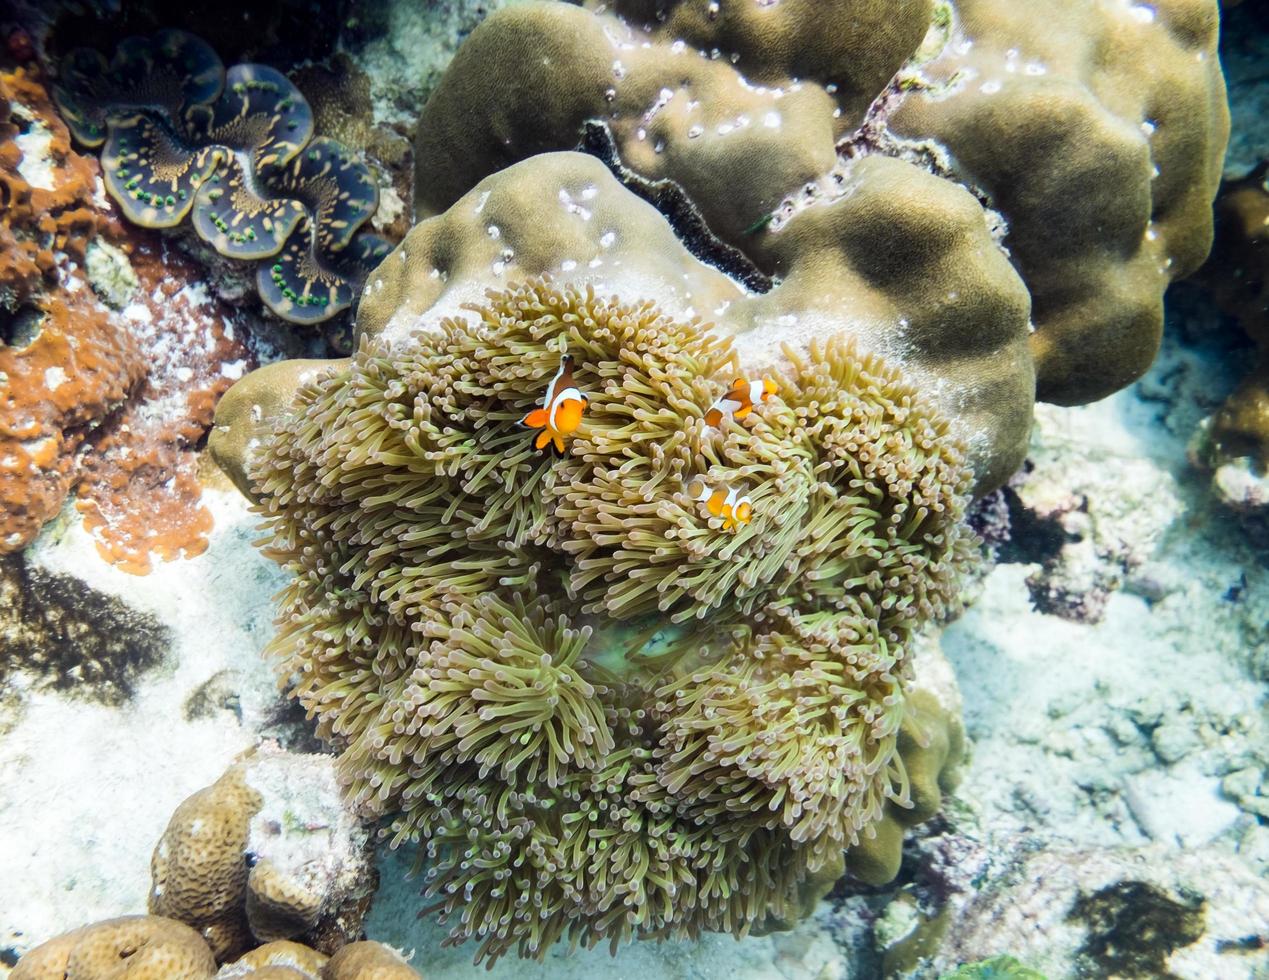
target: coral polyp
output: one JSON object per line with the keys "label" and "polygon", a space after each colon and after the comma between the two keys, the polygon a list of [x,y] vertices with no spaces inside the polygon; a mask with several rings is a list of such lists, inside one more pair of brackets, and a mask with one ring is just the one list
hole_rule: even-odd
{"label": "coral polyp", "polygon": [[[711,427],[704,416],[737,375],[731,342],[698,321],[666,316],[654,304],[599,297],[593,288],[532,279],[498,292],[396,345],[365,336],[353,359],[304,382],[251,467],[269,534],[266,551],[294,575],[284,592],[273,651],[322,735],[343,748],[340,764],[354,803],[385,820],[385,835],[421,845],[429,892],[452,926],[451,939],[479,938],[479,956],[540,956],[560,936],[582,943],[727,931],[737,935],[792,919],[841,872],[841,851],[870,837],[889,806],[912,807],[900,735],[910,721],[905,696],[912,639],[953,602],[959,571],[971,549],[959,522],[972,476],[942,417],[883,363],[842,338],[816,344],[770,371],[777,395]],[[587,412],[562,453],[537,452],[520,423],[538,404],[566,352]],[[726,530],[687,490],[695,480],[744,482],[754,499],[751,521]]]}
{"label": "coral polyp", "polygon": [[173,228],[191,216],[195,232],[225,257],[260,263],[256,282],[263,301],[280,316],[295,323],[318,323],[351,306],[364,278],[391,245],[376,235],[358,230],[377,208],[378,190],[369,168],[339,141],[313,135],[313,113],[302,95],[284,75],[266,65],[238,64],[226,71],[213,50],[199,39],[181,31],[167,30],[148,38],[132,37],[121,43],[109,63],[99,52],[79,48],[65,58],[53,96],[78,142],[100,148],[105,187],[131,222],[150,228]]}

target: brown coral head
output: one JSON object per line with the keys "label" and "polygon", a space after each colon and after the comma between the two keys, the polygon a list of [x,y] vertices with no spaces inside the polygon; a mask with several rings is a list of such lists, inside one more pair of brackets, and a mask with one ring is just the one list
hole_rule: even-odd
{"label": "brown coral head", "polygon": [[[272,649],[322,734],[346,746],[340,765],[356,805],[389,818],[394,842],[419,841],[428,866],[427,889],[458,939],[477,937],[491,960],[511,949],[539,958],[562,935],[587,944],[718,930],[737,934],[806,909],[808,877],[840,865],[840,854],[893,804],[911,805],[904,759],[897,749],[905,712],[908,644],[918,628],[947,609],[968,547],[959,522],[971,476],[945,422],[897,373],[842,338],[787,353],[783,373],[768,372],[780,394],[711,426],[705,417],[739,372],[730,344],[702,322],[666,316],[654,303],[599,296],[593,289],[534,279],[498,292],[396,344],[366,337],[352,359],[307,379],[259,449],[251,472],[269,533],[266,552],[291,570]],[[537,406],[567,353],[587,412],[562,453],[541,454],[520,421]],[[743,487],[752,500],[753,520],[729,531],[687,488],[696,478]]]}
{"label": "brown coral head", "polygon": [[[233,766],[214,784],[193,794],[178,806],[153,854],[150,911],[175,918],[199,930],[222,963],[263,941],[283,952],[293,944],[274,942],[299,938],[328,952],[359,933],[374,881],[365,852],[367,834],[343,807],[329,755],[293,755],[267,745]],[[264,967],[263,952],[252,961]]]}
{"label": "brown coral head", "polygon": [[100,978],[125,976],[139,980],[210,980],[217,968],[212,953],[197,932],[180,922],[156,915],[133,915],[99,922],[55,937],[24,955],[10,974],[11,980],[63,980],[68,977]]}

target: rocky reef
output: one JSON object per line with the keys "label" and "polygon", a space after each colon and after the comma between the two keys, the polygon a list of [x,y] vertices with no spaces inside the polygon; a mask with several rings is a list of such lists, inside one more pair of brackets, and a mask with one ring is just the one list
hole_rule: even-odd
{"label": "rocky reef", "polygon": [[264,303],[279,316],[296,323],[317,323],[349,307],[367,270],[383,256],[389,244],[377,235],[357,232],[378,207],[378,191],[368,168],[344,145],[327,137],[314,137],[312,109],[296,87],[279,71],[264,65],[241,64],[225,69],[212,48],[191,34],[172,30],[123,42],[109,62],[94,49],[76,49],[63,58],[55,99],[77,142],[101,149],[104,184],[129,221],[149,228],[172,228],[190,215],[195,232],[224,257],[259,263],[256,284]]}
{"label": "rocky reef", "polygon": [[[1254,978],[1266,968],[1265,566],[1252,534],[1262,513],[1253,375],[1235,392],[1242,347],[1207,298],[1214,295],[1256,342],[1259,173],[1226,171],[1214,256],[1197,287],[1168,288],[1204,262],[1229,124],[1217,44],[1221,5],[1253,51],[1255,11],[1205,0],[1134,4],[704,0],[325,5],[306,25],[292,6],[193,12],[183,34],[146,0],[123,11],[22,5],[0,17],[7,122],[0,134],[0,178],[16,206],[5,214],[0,408],[1,604],[0,862],[16,870],[10,899],[0,901],[0,975],[375,980],[471,976],[720,975],[840,980],[1091,975]],[[1237,74],[1243,120],[1255,101],[1254,58]],[[1231,523],[1207,476],[1245,520]]]}
{"label": "rocky reef", "polygon": [[[974,41],[1024,31],[996,5],[906,5],[898,16],[865,5],[838,24],[828,8],[699,10],[530,3],[495,14],[472,34],[421,115],[414,140],[419,224],[367,279],[351,361],[277,363],[241,381],[223,400],[209,448],[269,521],[267,553],[290,571],[274,649],[323,737],[337,743],[355,802],[388,820],[392,842],[416,841],[452,940],[479,938],[478,956],[545,956],[552,943],[758,931],[796,919],[839,873],[842,847],[871,847],[856,876],[882,882],[897,872],[900,835],[876,823],[888,803],[911,804],[899,725],[921,712],[907,692],[906,649],[954,605],[962,494],[996,488],[1022,463],[1035,391],[1053,401],[1090,401],[1138,377],[1156,350],[1164,284],[1198,265],[1211,239],[1210,205],[1228,125],[1219,70],[1213,64],[1216,12],[1187,8],[1125,34],[1115,16],[996,80],[992,45]],[[1186,109],[1169,118],[1129,66],[1147,44],[1180,71],[1169,91]],[[1096,169],[1113,193],[1082,218],[1060,192]],[[972,154],[1005,112],[1029,119],[990,159]],[[1081,75],[1079,52],[1107,35],[1116,40],[1098,75]],[[1079,280],[1078,311],[1046,284]],[[1079,132],[1080,152],[1032,153]],[[1099,276],[1137,284],[1135,293],[1094,288]],[[545,50],[540,62],[505,57],[512,50]],[[1068,244],[1048,248],[1055,223]],[[1042,120],[1022,107],[1044,100]]]}

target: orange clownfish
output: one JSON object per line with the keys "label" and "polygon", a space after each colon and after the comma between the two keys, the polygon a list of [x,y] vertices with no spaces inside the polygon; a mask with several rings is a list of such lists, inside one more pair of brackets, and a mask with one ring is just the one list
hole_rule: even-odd
{"label": "orange clownfish", "polygon": [[587,402],[582,396],[573,379],[574,358],[570,355],[562,355],[559,369],[547,387],[542,406],[526,415],[521,421],[521,425],[541,430],[534,440],[535,449],[543,449],[552,441],[559,452],[565,452],[564,436],[573,434],[579,427]]}
{"label": "orange clownfish", "polygon": [[756,404],[767,401],[778,392],[778,386],[775,381],[769,378],[747,380],[742,378],[737,378],[732,382],[732,387],[711,406],[704,416],[707,425],[717,427],[727,415],[739,420],[744,419],[753,409]]}
{"label": "orange clownfish", "polygon": [[734,486],[729,489],[720,488],[711,490],[703,479],[697,478],[694,482],[694,489],[689,488],[689,492],[695,501],[704,502],[711,516],[722,518],[722,530],[733,531],[738,530],[740,526],[749,523],[752,517],[752,504],[749,495],[740,495],[738,490]]}

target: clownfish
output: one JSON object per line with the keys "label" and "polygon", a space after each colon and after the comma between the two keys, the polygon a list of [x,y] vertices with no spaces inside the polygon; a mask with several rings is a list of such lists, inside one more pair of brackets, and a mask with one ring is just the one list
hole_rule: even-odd
{"label": "clownfish", "polygon": [[742,378],[737,378],[732,382],[732,387],[711,406],[704,417],[708,426],[717,427],[726,415],[741,420],[750,414],[756,404],[767,401],[778,392],[778,386],[775,381],[769,378],[747,380]]}
{"label": "clownfish", "polygon": [[552,441],[559,452],[565,452],[564,436],[573,434],[579,427],[584,410],[588,404],[576,386],[573,377],[574,358],[567,354],[561,356],[559,369],[548,385],[541,407],[530,412],[521,421],[520,425],[541,430],[534,440],[535,449],[543,449]]}
{"label": "clownfish", "polygon": [[698,477],[693,481],[695,488],[689,487],[689,492],[696,501],[705,503],[711,516],[721,518],[723,530],[731,531],[738,530],[740,526],[749,523],[752,517],[752,504],[749,495],[741,495],[735,486],[728,489],[719,488],[711,490],[704,480]]}

